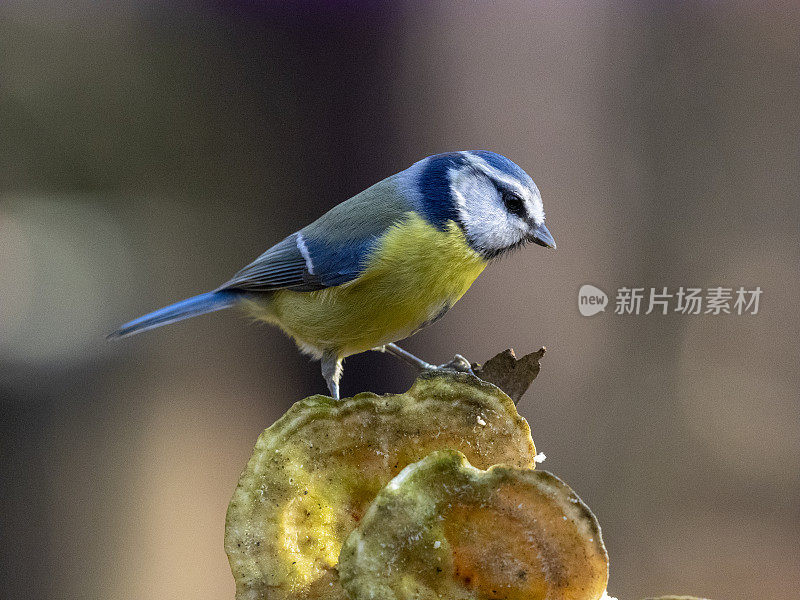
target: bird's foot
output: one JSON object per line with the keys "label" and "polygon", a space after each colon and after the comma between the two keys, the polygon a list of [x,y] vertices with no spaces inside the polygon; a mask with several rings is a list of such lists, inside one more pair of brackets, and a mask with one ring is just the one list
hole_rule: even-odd
{"label": "bird's foot", "polygon": [[423,360],[393,343],[391,343],[378,347],[373,350],[389,353],[399,358],[414,368],[419,372],[428,371],[454,371],[474,374],[472,370],[470,362],[460,354],[456,354],[452,360],[447,363],[436,365],[431,364]]}
{"label": "bird's foot", "polygon": [[465,357],[457,353],[452,360],[446,363],[436,366],[429,367],[434,370],[444,370],[462,372],[472,374],[474,375],[471,364]]}

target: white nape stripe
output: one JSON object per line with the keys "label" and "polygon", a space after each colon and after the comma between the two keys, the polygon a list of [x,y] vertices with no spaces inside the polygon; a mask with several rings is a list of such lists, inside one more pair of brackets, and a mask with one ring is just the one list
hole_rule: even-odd
{"label": "white nape stripe", "polygon": [[296,245],[299,251],[303,257],[305,261],[307,270],[310,275],[314,275],[314,268],[312,260],[307,246],[303,238],[302,233],[298,232],[296,235]]}
{"label": "white nape stripe", "polygon": [[460,176],[467,170],[463,167],[461,168],[452,168],[448,169],[448,180],[450,184],[450,190],[454,197],[456,205],[463,209],[466,205],[466,199],[460,190],[458,186]]}
{"label": "white nape stripe", "polygon": [[522,186],[518,180],[510,177],[492,166],[482,158],[467,151],[466,156],[472,165],[482,170],[491,178],[500,181],[508,186],[518,193],[523,199],[528,199],[530,195],[526,187]]}

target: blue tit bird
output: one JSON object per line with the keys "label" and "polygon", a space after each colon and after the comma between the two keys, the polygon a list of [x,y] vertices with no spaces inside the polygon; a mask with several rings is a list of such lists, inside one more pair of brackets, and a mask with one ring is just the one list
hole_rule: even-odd
{"label": "blue tit bird", "polygon": [[546,227],[541,194],[531,177],[510,159],[490,151],[461,151],[430,156],[341,203],[310,224],[277,243],[217,289],[173,304],[122,325],[110,338],[120,338],[210,312],[238,305],[257,320],[275,325],[294,340],[301,351],[321,361],[322,373],[332,396],[338,400],[343,358],[372,349],[385,350],[425,367],[430,366],[393,344],[441,318],[462,296],[490,261],[529,242],[555,249],[556,243]]}

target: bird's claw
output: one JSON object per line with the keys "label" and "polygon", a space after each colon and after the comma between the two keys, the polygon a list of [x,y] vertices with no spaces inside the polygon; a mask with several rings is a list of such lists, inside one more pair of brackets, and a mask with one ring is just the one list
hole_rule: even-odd
{"label": "bird's claw", "polygon": [[474,375],[470,362],[460,354],[456,354],[450,362],[439,365],[433,365],[417,357],[393,343],[390,343],[383,346],[372,348],[376,351],[389,353],[401,359],[414,368],[419,372],[451,371],[468,373]]}
{"label": "bird's claw", "polygon": [[474,375],[471,364],[465,357],[457,353],[452,360],[447,363],[439,365],[430,365],[428,370],[437,371],[441,370],[446,371],[453,371],[467,373]]}

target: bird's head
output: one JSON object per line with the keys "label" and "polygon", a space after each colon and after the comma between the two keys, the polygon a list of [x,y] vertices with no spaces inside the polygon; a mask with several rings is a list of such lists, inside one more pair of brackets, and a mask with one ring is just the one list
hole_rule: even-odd
{"label": "bird's head", "polygon": [[557,247],[554,240],[544,223],[545,217],[540,193],[535,183],[527,173],[508,158],[490,151],[462,151],[431,156],[416,164],[416,192],[426,215],[434,225],[441,226],[452,219],[460,226],[473,249],[489,260],[529,242],[552,248]]}

